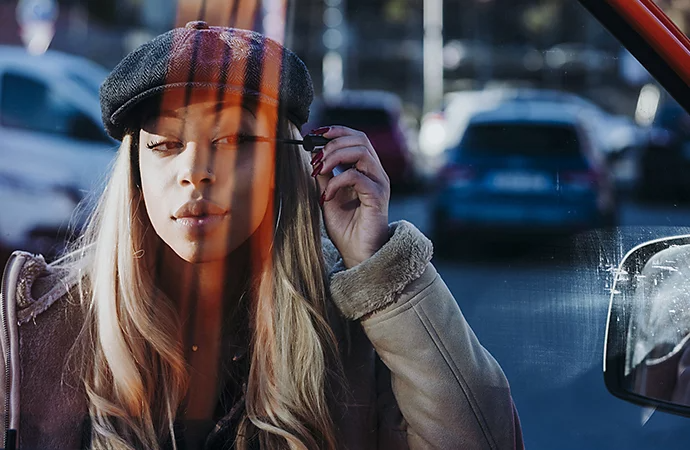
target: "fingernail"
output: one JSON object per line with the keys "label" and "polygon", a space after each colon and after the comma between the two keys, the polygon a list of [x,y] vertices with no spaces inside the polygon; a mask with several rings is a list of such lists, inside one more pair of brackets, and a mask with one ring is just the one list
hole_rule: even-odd
{"label": "fingernail", "polygon": [[324,191],[321,196],[319,201],[321,206],[323,206],[325,201],[326,194],[325,191]]}
{"label": "fingernail", "polygon": [[318,151],[313,157],[311,161],[311,165],[313,166],[321,161],[323,157],[323,151]]}
{"label": "fingernail", "polygon": [[315,168],[311,175],[312,177],[316,177],[321,171],[323,167],[323,163],[321,162],[319,162]]}
{"label": "fingernail", "polygon": [[330,129],[330,127],[321,127],[311,131],[309,134],[318,135],[323,135],[327,133]]}

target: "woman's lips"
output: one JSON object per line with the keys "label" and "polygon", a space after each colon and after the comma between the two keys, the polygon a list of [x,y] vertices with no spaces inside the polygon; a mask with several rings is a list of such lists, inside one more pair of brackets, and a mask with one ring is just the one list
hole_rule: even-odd
{"label": "woman's lips", "polygon": [[190,216],[186,217],[175,218],[175,223],[179,226],[188,231],[197,234],[206,234],[218,227],[227,215],[226,213],[222,215]]}

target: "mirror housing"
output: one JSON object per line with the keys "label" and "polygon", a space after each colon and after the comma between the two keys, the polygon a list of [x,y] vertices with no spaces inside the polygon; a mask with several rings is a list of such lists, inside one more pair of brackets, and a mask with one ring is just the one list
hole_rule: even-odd
{"label": "mirror housing", "polygon": [[690,330],[690,234],[647,242],[633,249],[624,257],[615,276],[612,291],[607,325],[604,358],[604,378],[607,389],[615,396],[638,405],[653,407],[669,413],[690,417]]}

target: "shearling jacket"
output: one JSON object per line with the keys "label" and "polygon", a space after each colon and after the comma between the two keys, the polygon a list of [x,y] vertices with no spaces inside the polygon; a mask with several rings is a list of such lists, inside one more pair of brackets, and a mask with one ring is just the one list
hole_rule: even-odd
{"label": "shearling jacket", "polygon": [[[521,430],[508,383],[499,365],[477,340],[448,289],[430,262],[432,254],[432,243],[410,223],[402,221],[390,225],[390,239],[375,255],[357,266],[346,270],[336,249],[326,236],[323,240],[324,256],[329,269],[331,295],[349,332],[350,351],[342,359],[351,394],[351,402],[332,415],[340,432],[344,449],[523,449]],[[5,270],[2,289],[2,346],[6,371],[0,370],[0,403],[3,413],[3,429],[17,430],[19,449],[78,449],[84,446],[83,436],[88,417],[86,397],[80,384],[65,368],[66,356],[82,325],[82,311],[67,294],[77,281],[46,264],[41,256],[15,251]]]}

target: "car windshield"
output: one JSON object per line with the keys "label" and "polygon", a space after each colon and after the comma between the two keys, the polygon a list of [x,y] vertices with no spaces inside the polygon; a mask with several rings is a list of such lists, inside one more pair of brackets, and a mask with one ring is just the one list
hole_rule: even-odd
{"label": "car windshield", "polygon": [[68,72],[68,77],[89,91],[94,95],[98,95],[100,86],[106,76],[101,77],[99,76],[86,76],[85,74],[77,72]]}
{"label": "car windshield", "polygon": [[[0,0],[0,165],[14,171],[0,175],[0,270],[13,250],[25,250],[55,261],[81,231],[112,171],[132,177],[105,193],[131,193],[118,204],[137,217],[129,222],[118,213],[100,215],[105,237],[115,225],[160,232],[145,216],[151,208],[167,206],[167,219],[182,205],[154,202],[132,206],[143,189],[160,186],[140,175],[140,151],[120,150],[105,136],[98,103],[101,75],[92,64],[113,70],[125,56],[159,34],[194,21],[253,29],[283,43],[300,57],[312,77],[315,100],[301,134],[338,123],[370,134],[372,147],[391,184],[388,222],[409,221],[433,242],[433,263],[473,331],[482,346],[496,359],[509,382],[527,450],[681,450],[690,443],[690,419],[626,403],[605,390],[602,367],[608,308],[618,264],[630,249],[652,239],[690,233],[690,117],[631,53],[577,1],[555,0],[179,0]],[[139,391],[157,384],[149,372],[134,370],[143,361],[153,364],[179,355],[182,345],[157,359],[146,352],[165,342],[164,335],[127,361],[136,375],[117,386],[108,383],[89,386],[89,399],[118,414],[124,406],[109,403],[102,393]],[[111,259],[132,258],[136,263],[126,276],[152,299],[163,296],[140,271],[147,256],[174,253],[164,243],[155,249],[142,237],[117,247]],[[329,180],[314,181],[306,175],[297,189],[284,195],[315,195],[313,205],[274,195],[278,211],[313,215],[313,219],[279,223],[281,227],[322,225],[318,199]],[[318,291],[338,272],[359,272],[340,263],[330,274],[314,271],[280,285],[297,305],[307,301],[296,290]],[[321,243],[303,242],[289,233],[271,232],[271,242],[292,245],[294,258],[275,267],[290,271],[321,250]],[[132,295],[105,313],[96,307],[84,310],[105,320],[133,309],[145,322],[170,313],[169,308],[140,307]],[[690,27],[690,1],[654,0],[686,34]],[[266,342],[281,344],[286,357],[297,355],[286,336],[267,333]],[[46,56],[64,69],[51,71],[40,64],[18,64],[16,51],[29,62]],[[107,328],[138,340],[140,321]],[[311,310],[285,320],[322,327]],[[242,385],[247,398],[267,396],[262,385]],[[354,341],[376,332],[367,324],[352,328]],[[255,410],[250,423],[267,429],[266,411]],[[251,72],[265,87],[278,87],[280,79]],[[366,168],[341,165],[352,178],[368,176]],[[126,406],[133,411],[160,395],[142,396]],[[304,169],[297,163],[279,174],[292,180]],[[149,427],[168,416],[163,412],[141,419]],[[167,65],[143,68],[149,76],[174,69]],[[422,368],[427,371],[457,373],[448,364]],[[114,434],[124,422],[93,427]],[[146,142],[155,149],[176,147],[176,142]],[[585,155],[587,164],[552,159]],[[125,340],[114,343],[112,352],[130,351]],[[303,401],[301,396],[280,392],[281,401]],[[85,87],[65,93],[66,79]],[[157,168],[174,166],[158,152]],[[132,294],[120,285],[101,283],[119,293]],[[198,414],[218,419],[212,405]],[[424,312],[413,305],[421,326],[426,326]],[[410,380],[393,380],[394,394]],[[302,374],[304,383],[327,383]],[[110,359],[109,346],[96,359]],[[348,205],[355,208],[366,202],[355,199]],[[457,338],[459,329],[442,330]],[[190,199],[205,195],[190,189]],[[395,426],[408,423],[398,416]],[[309,355],[297,354],[307,364]],[[444,346],[444,334],[435,343]]]}
{"label": "car windshield", "polygon": [[460,145],[460,151],[464,156],[489,157],[522,156],[536,158],[572,157],[580,155],[582,151],[575,130],[570,126],[545,124],[517,123],[493,123],[489,124],[478,124],[469,126]]}

